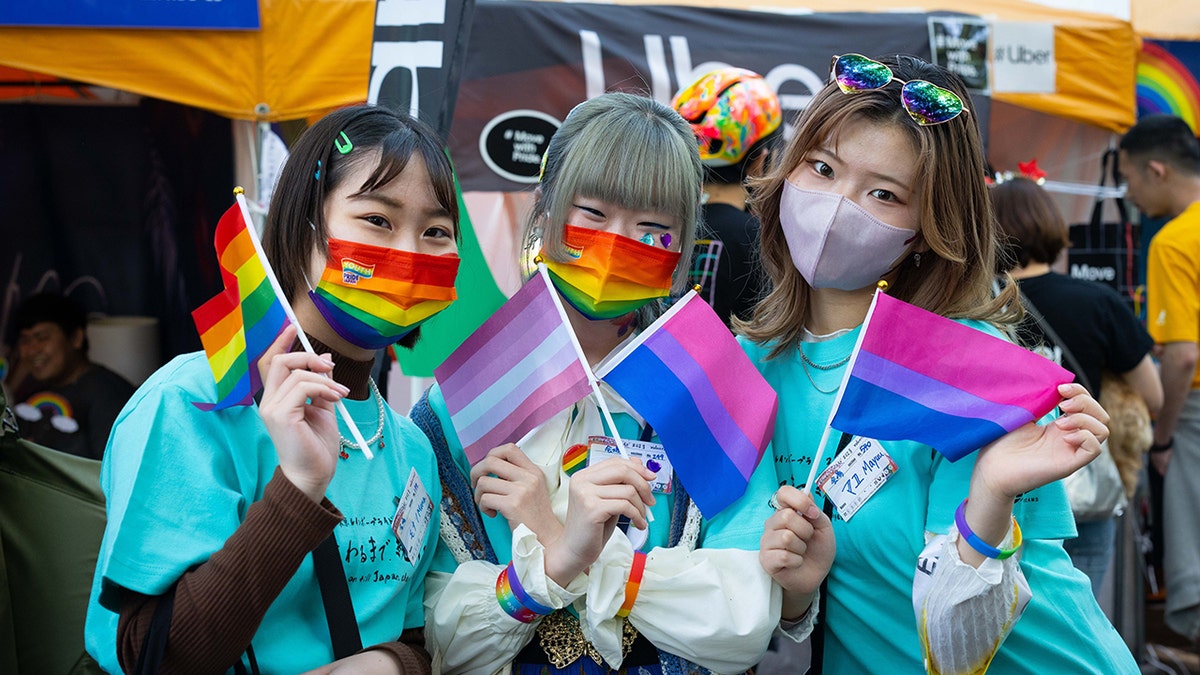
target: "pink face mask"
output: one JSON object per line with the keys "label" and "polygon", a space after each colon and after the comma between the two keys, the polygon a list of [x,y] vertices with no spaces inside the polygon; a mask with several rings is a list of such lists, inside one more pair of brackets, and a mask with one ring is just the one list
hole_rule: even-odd
{"label": "pink face mask", "polygon": [[779,219],[794,265],[812,288],[831,288],[843,290],[855,290],[871,286],[881,279],[906,252],[917,235],[914,231],[895,227],[881,221],[849,199],[832,193],[801,189],[785,181],[780,203]]}

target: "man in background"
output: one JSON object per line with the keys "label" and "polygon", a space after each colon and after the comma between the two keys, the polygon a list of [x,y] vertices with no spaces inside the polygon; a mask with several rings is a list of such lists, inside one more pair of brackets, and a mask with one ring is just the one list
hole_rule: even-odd
{"label": "man in background", "polygon": [[1151,240],[1147,262],[1147,327],[1155,342],[1165,400],[1154,423],[1154,442],[1150,449],[1151,470],[1163,476],[1163,533],[1166,592],[1166,625],[1194,642],[1200,635],[1200,376],[1196,368],[1200,345],[1200,142],[1186,122],[1173,115],[1151,115],[1141,120],[1120,139],[1119,171],[1127,184],[1127,195],[1146,216],[1172,218]]}
{"label": "man in background", "polygon": [[13,326],[16,335],[17,371],[26,374],[22,381],[12,383],[14,409],[22,438],[67,453],[92,459],[101,460],[114,420],[134,391],[133,385],[116,373],[89,360],[87,355],[86,312],[78,302],[61,295],[45,293],[32,296],[25,300],[14,315]]}

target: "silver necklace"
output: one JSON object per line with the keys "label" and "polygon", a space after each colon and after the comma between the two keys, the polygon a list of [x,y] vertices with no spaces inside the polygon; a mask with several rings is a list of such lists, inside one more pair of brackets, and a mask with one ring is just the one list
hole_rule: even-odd
{"label": "silver necklace", "polygon": [[818,364],[809,359],[801,346],[799,349],[802,361],[802,367],[805,374],[810,383],[819,393],[826,394],[830,394],[834,393],[838,390],[840,383],[830,390],[823,389],[817,385],[809,370],[809,366],[819,371],[827,372],[845,365],[849,360],[852,354],[849,354],[839,361],[829,364]]}
{"label": "silver necklace", "polygon": [[[370,392],[374,397],[377,403],[378,424],[375,433],[371,438],[366,440],[365,445],[370,446],[378,442],[380,450],[384,448],[386,444],[382,441],[385,419],[385,415],[383,399],[373,379],[368,376],[368,383]],[[359,447],[357,442],[342,435],[339,430],[341,450],[339,454],[343,459],[348,459],[349,455],[347,450]]]}

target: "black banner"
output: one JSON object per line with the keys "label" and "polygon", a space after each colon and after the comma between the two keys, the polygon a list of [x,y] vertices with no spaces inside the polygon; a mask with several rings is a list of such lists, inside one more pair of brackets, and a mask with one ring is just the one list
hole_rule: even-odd
{"label": "black banner", "polygon": [[431,125],[445,139],[449,132],[475,4],[474,0],[378,0],[376,7],[368,97],[369,102],[407,111]]}
{"label": "black banner", "polygon": [[[637,91],[667,103],[680,86],[715,68],[730,64],[760,72],[779,94],[786,118],[792,119],[826,81],[832,55],[853,52],[869,55],[908,54],[931,59],[928,15],[921,13],[862,13],[794,15],[766,12],[667,6],[606,5],[498,0],[478,1],[449,143],[464,190],[512,191],[524,189],[536,181],[541,155],[558,124],[577,103],[609,90]],[[977,97],[972,110],[983,129],[987,122],[987,98]]]}

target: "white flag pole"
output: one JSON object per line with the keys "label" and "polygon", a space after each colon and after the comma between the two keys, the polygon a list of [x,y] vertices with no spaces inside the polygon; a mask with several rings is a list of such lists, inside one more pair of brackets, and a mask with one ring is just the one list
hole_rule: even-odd
{"label": "white flag pole", "polygon": [[[290,322],[296,327],[298,338],[306,352],[315,355],[315,351],[299,322],[287,297],[283,292],[275,274],[265,255],[257,233],[254,227],[242,189],[235,188],[236,198],[256,253],[263,266],[267,277]],[[336,404],[338,412],[350,430],[356,442],[367,459],[373,459],[373,454],[348,412],[343,402],[339,400]]]}
{"label": "white flag pole", "polygon": [[[598,380],[588,362],[563,306],[561,299],[551,283],[546,266],[543,262],[537,262],[538,273],[549,289],[550,293],[561,319],[566,325],[578,358],[585,370],[595,399],[614,439],[622,458],[627,460],[631,457],[624,441],[621,437],[603,396],[598,386]],[[647,522],[653,522],[653,516],[647,508],[646,514]]]}
{"label": "white flag pole", "polygon": [[825,453],[825,446],[830,436],[832,428],[832,421],[840,406],[845,388],[858,356],[876,306],[879,294],[887,289],[886,281],[879,281],[871,303],[845,371],[821,438],[815,450],[809,474],[802,491],[811,496],[813,492],[814,482],[818,474],[821,460]]}

